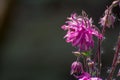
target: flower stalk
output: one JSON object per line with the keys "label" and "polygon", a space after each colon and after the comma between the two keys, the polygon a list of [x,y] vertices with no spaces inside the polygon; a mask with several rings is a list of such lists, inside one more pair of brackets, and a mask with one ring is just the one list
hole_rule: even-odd
{"label": "flower stalk", "polygon": [[107,80],[112,80],[113,75],[116,67],[117,65],[117,60],[119,56],[120,48],[120,35],[118,38],[118,42],[116,50],[114,56],[112,66],[111,71],[109,75]]}

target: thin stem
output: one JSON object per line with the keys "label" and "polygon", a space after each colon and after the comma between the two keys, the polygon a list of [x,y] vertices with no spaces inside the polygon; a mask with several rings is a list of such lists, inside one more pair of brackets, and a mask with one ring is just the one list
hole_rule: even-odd
{"label": "thin stem", "polygon": [[88,62],[87,61],[87,57],[85,57],[86,69],[87,72],[89,72]]}
{"label": "thin stem", "polygon": [[101,52],[100,54],[101,48],[101,40],[99,38],[98,45],[99,45],[98,48],[98,77],[100,77],[101,69]]}
{"label": "thin stem", "polygon": [[[97,76],[100,77],[101,69],[101,49],[102,39],[99,39],[98,42],[98,49],[97,53],[98,59],[98,67]],[[103,27],[102,32],[103,37],[105,33],[105,28],[107,27]]]}
{"label": "thin stem", "polygon": [[108,80],[112,80],[113,75],[116,67],[117,65],[117,61],[120,49],[120,38],[118,38],[118,43],[116,51],[114,55],[113,63],[112,64],[112,68],[110,73],[107,79]]}
{"label": "thin stem", "polygon": [[[98,73],[96,74],[99,78],[100,77],[101,69],[101,49],[102,39],[98,39],[98,49],[96,53],[98,60],[98,70],[96,72]],[[105,28],[107,27],[103,27],[102,32],[103,37],[105,33]],[[95,57],[94,62],[96,62],[96,58]]]}
{"label": "thin stem", "polygon": [[79,62],[80,56],[77,56],[77,60],[75,61]]}
{"label": "thin stem", "polygon": [[84,67],[86,71],[88,71],[87,62],[86,61],[86,57],[84,56],[83,55],[84,59],[83,57],[84,61],[83,59],[84,65]]}

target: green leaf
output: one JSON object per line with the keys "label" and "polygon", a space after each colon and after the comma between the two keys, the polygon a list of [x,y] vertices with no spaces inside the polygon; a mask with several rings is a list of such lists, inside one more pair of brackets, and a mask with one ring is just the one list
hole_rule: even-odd
{"label": "green leaf", "polygon": [[85,56],[90,56],[91,55],[91,51],[87,51],[89,52],[83,52],[81,53]]}

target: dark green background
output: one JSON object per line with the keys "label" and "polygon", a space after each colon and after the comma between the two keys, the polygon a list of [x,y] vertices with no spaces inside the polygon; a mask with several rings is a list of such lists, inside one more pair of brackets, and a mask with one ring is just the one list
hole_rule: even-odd
{"label": "dark green background", "polygon": [[[69,73],[70,73],[70,67],[71,63],[75,60],[75,58],[71,52],[75,49],[71,46],[71,44],[67,44],[63,38],[65,34],[65,33],[60,27],[64,24],[66,19],[71,13],[76,12],[80,14],[82,10],[84,10],[88,13],[89,17],[93,18],[95,24],[100,28],[101,27],[97,24],[98,22],[100,17],[102,17],[103,13],[106,8],[107,5],[110,5],[112,0],[14,0],[14,4],[12,4],[9,12],[7,22],[5,23],[2,35],[4,35],[2,38],[1,43],[1,47],[0,51],[1,57],[1,65],[0,63],[1,69],[0,67],[1,78],[0,80],[73,80]],[[107,29],[106,35],[107,37],[102,48],[103,49],[102,60],[104,68],[102,74],[104,74],[105,70],[110,66],[111,62],[110,62],[113,57],[113,46],[115,46],[115,42],[120,28],[116,26],[115,28]]]}

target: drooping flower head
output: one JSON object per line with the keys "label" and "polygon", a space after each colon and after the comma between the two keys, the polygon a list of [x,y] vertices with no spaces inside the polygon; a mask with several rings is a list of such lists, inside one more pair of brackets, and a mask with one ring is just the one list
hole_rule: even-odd
{"label": "drooping flower head", "polygon": [[66,38],[66,42],[71,43],[72,43],[73,46],[78,47],[79,51],[87,51],[94,47],[94,43],[93,36],[95,36],[100,39],[102,38],[102,36],[98,31],[95,26],[96,25],[91,24],[93,23],[92,18],[89,19],[86,13],[83,11],[81,16],[78,16],[76,13],[72,14],[71,15],[68,19],[69,20],[65,22],[67,23],[61,27],[63,30],[67,30],[67,34],[63,37]]}
{"label": "drooping flower head", "polygon": [[101,18],[99,24],[100,22],[101,26],[110,28],[111,25],[112,27],[115,21],[115,18],[110,9],[109,8],[105,10],[105,15]]}
{"label": "drooping flower head", "polygon": [[116,0],[112,2],[112,4],[108,7],[107,8],[104,13],[104,16],[101,18],[99,24],[100,22],[101,26],[110,28],[111,25],[112,27],[115,21],[115,16],[113,15],[113,11],[112,13],[114,7],[119,6],[120,8],[120,0]]}
{"label": "drooping flower head", "polygon": [[81,63],[77,61],[76,61],[72,63],[71,68],[71,75],[75,73],[75,74],[79,74],[79,73],[83,72],[83,68]]}

